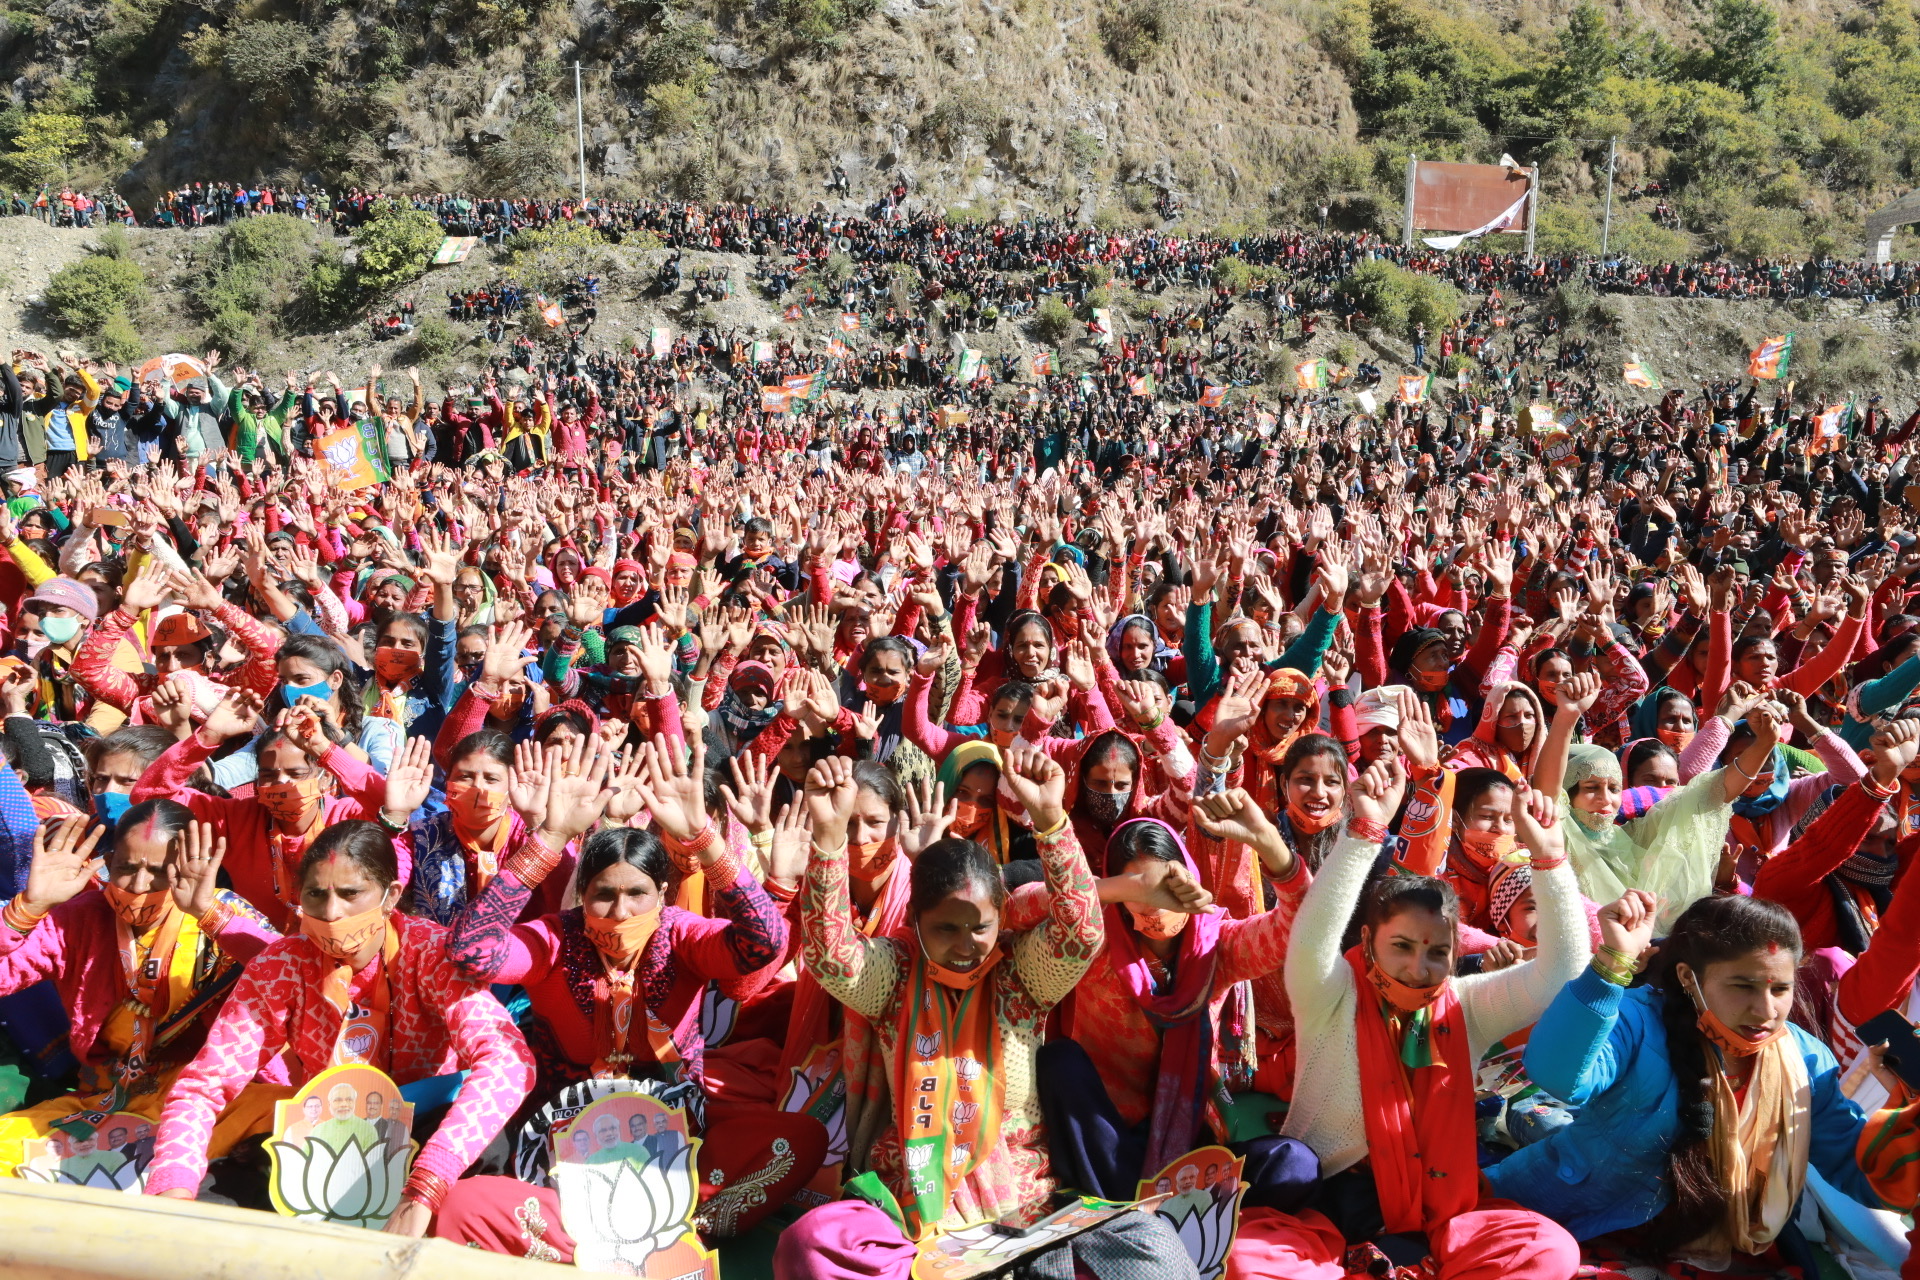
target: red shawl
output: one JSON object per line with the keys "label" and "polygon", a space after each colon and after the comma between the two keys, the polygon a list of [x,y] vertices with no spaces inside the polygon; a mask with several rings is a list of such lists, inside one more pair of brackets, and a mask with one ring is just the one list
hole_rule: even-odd
{"label": "red shawl", "polygon": [[[1106,957],[1117,980],[1161,1038],[1144,1170],[1147,1176],[1194,1148],[1208,1100],[1215,1034],[1210,1005],[1219,953],[1220,914],[1193,915],[1180,935],[1179,955],[1172,992],[1156,995],[1152,976],[1124,907],[1110,903],[1105,907]],[[1188,873],[1198,882],[1199,872],[1178,834],[1156,819],[1133,819],[1166,827],[1179,847]],[[1097,1028],[1075,1026],[1076,1034],[1100,1035]]]}
{"label": "red shawl", "polygon": [[1386,1232],[1396,1234],[1430,1231],[1479,1204],[1479,1176],[1476,1152],[1474,1064],[1469,1047],[1463,1008],[1451,986],[1431,1008],[1432,1066],[1406,1067],[1401,1056],[1401,1027],[1389,1025],[1389,1009],[1368,977],[1368,960],[1358,945],[1346,952],[1357,985],[1356,1026],[1361,1094],[1370,1164],[1377,1187]]}

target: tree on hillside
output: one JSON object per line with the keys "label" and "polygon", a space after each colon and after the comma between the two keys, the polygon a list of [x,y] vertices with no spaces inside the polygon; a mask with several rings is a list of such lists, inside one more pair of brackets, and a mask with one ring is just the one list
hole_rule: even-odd
{"label": "tree on hillside", "polygon": [[1781,78],[1784,66],[1778,43],[1778,22],[1772,10],[1764,0],[1714,0],[1708,19],[1695,27],[1705,44],[1688,58],[1683,69],[1690,78],[1724,86],[1744,95],[1749,101],[1759,101]]}

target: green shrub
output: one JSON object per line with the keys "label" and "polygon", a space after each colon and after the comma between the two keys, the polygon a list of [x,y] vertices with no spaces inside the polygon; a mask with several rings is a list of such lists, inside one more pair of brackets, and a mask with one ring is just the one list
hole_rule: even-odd
{"label": "green shrub", "polygon": [[638,70],[648,84],[663,84],[711,77],[714,68],[705,55],[706,46],[713,41],[715,33],[710,23],[702,20],[675,23],[646,38],[636,58]]}
{"label": "green shrub", "polygon": [[1463,301],[1458,290],[1438,278],[1409,272],[1382,258],[1363,263],[1338,286],[1340,292],[1353,299],[1365,313],[1369,322],[1384,332],[1398,336],[1405,334],[1413,323],[1424,323],[1432,333],[1452,323],[1462,311]]}
{"label": "green shrub", "polygon": [[132,259],[132,240],[126,227],[116,223],[102,227],[92,251],[101,256],[118,259],[128,260]]}
{"label": "green shrub", "polygon": [[139,360],[146,352],[145,346],[130,319],[123,313],[115,313],[102,324],[94,336],[94,345],[101,358],[115,363],[130,364]]}
{"label": "green shrub", "polygon": [[543,292],[558,293],[579,276],[604,273],[611,263],[611,254],[606,241],[597,230],[580,224],[556,223],[547,227],[518,233],[506,242],[509,255],[504,274],[518,283]]}
{"label": "green shrub", "polygon": [[410,208],[395,200],[384,201],[371,219],[355,229],[352,237],[357,251],[353,280],[363,296],[378,296],[423,275],[445,234],[439,222],[430,214]]}
{"label": "green shrub", "polygon": [[1175,36],[1184,16],[1179,0],[1125,0],[1105,12],[1100,22],[1100,32],[1107,50],[1114,61],[1129,70],[1138,70],[1153,60],[1164,46]]}
{"label": "green shrub", "polygon": [[240,85],[256,89],[280,85],[301,74],[320,58],[312,33],[303,24],[283,21],[251,21],[238,24],[227,33],[224,41],[222,63],[229,77]]}
{"label": "green shrub", "polygon": [[413,362],[424,365],[433,365],[452,357],[467,341],[448,321],[436,316],[427,316],[418,320],[411,338]]}
{"label": "green shrub", "polygon": [[705,123],[707,110],[703,89],[683,81],[651,85],[645,92],[645,100],[653,112],[655,135],[664,137],[693,132]]}
{"label": "green shrub", "polygon": [[27,115],[14,133],[11,146],[4,156],[5,166],[13,180],[32,187],[64,181],[72,163],[85,149],[88,133],[86,121],[79,115],[54,111],[38,111]]}
{"label": "green shrub", "polygon": [[46,315],[60,328],[70,334],[93,334],[111,318],[136,305],[145,293],[145,273],[136,263],[122,259],[95,254],[62,267],[50,280],[43,298]]}

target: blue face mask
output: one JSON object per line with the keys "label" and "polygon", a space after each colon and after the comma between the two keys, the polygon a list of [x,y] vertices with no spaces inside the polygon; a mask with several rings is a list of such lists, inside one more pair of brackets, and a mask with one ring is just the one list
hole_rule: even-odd
{"label": "blue face mask", "polygon": [[329,699],[333,691],[330,682],[324,679],[317,683],[304,686],[296,686],[282,683],[281,690],[283,699],[288,707],[294,707],[302,696],[312,696],[324,702]]}
{"label": "blue face mask", "polygon": [[93,806],[95,814],[102,822],[110,825],[114,823],[131,807],[131,794],[108,791],[93,796]]}

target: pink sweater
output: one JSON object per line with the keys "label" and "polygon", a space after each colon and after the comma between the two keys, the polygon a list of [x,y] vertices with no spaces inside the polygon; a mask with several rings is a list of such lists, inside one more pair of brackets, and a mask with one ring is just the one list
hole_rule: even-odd
{"label": "pink sweater", "polygon": [[[214,753],[195,732],[166,751],[147,768],[132,791],[131,802],[137,804],[147,799],[168,798],[186,804],[198,818],[211,823],[228,838],[228,851],[223,865],[235,890],[283,932],[295,927],[296,913],[275,891],[270,820],[266,810],[254,799],[221,799],[187,787],[193,772]],[[386,797],[386,780],[366,763],[337,746],[330,749],[319,763],[340,782],[342,793],[326,799],[324,827],[352,819],[377,820]],[[399,866],[399,883],[403,891],[411,878],[412,856],[410,840],[404,833],[394,839]],[[297,865],[284,869],[286,895],[298,900]]]}
{"label": "pink sweater", "polygon": [[[118,950],[116,921],[104,895],[90,888],[55,908],[26,935],[0,926],[0,994],[11,994],[41,979],[51,979],[71,1020],[69,1039],[74,1054],[84,1065],[100,1066],[114,1051],[100,1040],[107,1021],[128,992]],[[279,937],[272,929],[235,910],[214,939],[220,950],[237,962],[247,963]],[[185,1055],[189,1042],[174,1041],[175,1060]]]}
{"label": "pink sweater", "polygon": [[[415,1164],[454,1182],[503,1128],[530,1091],[533,1061],[521,1033],[486,985],[462,978],[445,953],[445,928],[396,913],[388,923],[402,935],[391,978],[389,1075],[402,1085],[464,1069],[469,1072],[445,1121],[418,1154]],[[341,1027],[342,1013],[320,994],[331,963],[305,936],[295,935],[271,944],[248,966],[209,1033],[206,1045],[179,1077],[162,1115],[146,1193],[198,1189],[206,1170],[208,1145],[217,1115],[284,1049],[291,1082],[298,1088],[327,1067]],[[362,1002],[383,963],[378,956],[351,980],[350,999]]]}

